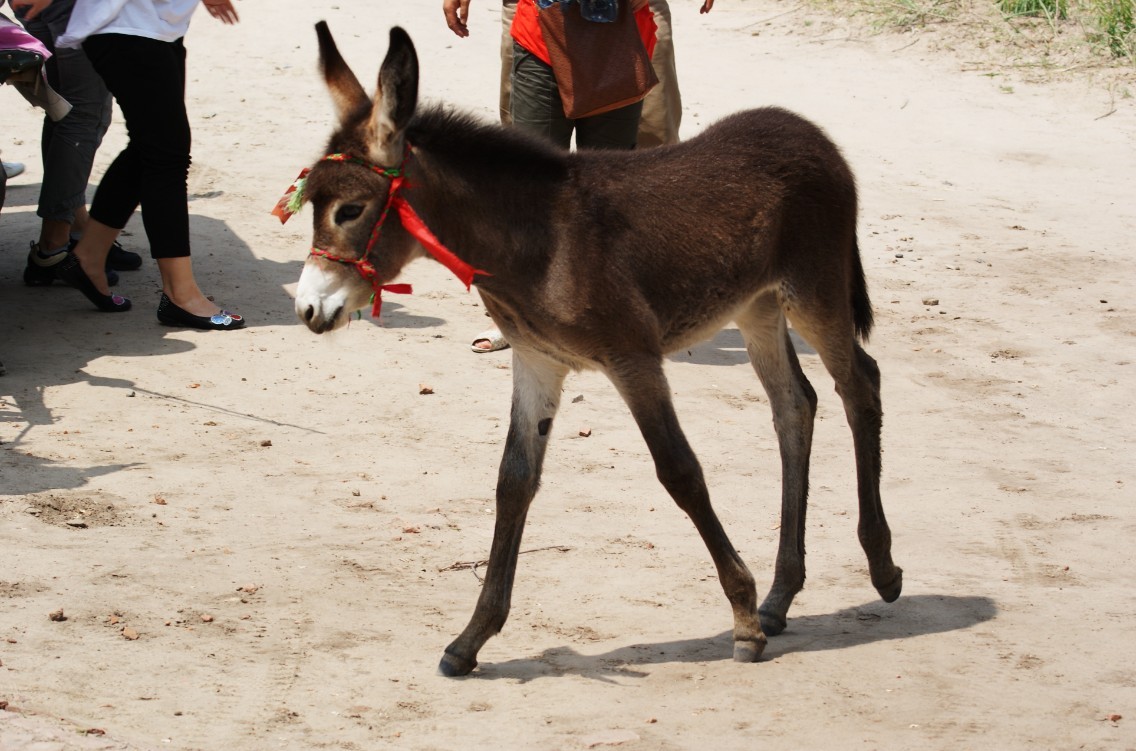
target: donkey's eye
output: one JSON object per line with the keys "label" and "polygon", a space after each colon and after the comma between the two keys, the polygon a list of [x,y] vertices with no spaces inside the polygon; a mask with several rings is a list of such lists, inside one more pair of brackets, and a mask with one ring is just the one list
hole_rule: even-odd
{"label": "donkey's eye", "polygon": [[335,220],[336,224],[343,224],[347,222],[358,218],[363,212],[364,206],[356,204],[345,204],[338,209],[335,216]]}

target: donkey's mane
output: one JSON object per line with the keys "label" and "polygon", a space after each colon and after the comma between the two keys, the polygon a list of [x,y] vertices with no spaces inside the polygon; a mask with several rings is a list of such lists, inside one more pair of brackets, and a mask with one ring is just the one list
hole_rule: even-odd
{"label": "donkey's mane", "polygon": [[495,123],[487,123],[468,113],[440,104],[433,104],[420,109],[407,128],[407,138],[412,145],[442,163],[514,180],[530,181],[553,180],[564,176],[568,168],[568,155],[551,144],[515,129],[505,128]]}

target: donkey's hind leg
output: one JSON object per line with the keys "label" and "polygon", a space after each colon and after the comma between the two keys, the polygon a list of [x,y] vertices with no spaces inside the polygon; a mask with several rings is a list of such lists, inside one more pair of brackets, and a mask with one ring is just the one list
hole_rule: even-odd
{"label": "donkey's hind leg", "polygon": [[509,613],[512,589],[521,540],[528,509],[539,486],[541,471],[553,419],[558,409],[562,387],[567,371],[563,366],[525,353],[519,348],[514,348],[513,357],[514,376],[510,426],[498,475],[495,528],[484,583],[471,620],[460,636],[447,647],[439,666],[440,673],[447,676],[466,675],[477,666],[477,653],[487,640],[501,630]]}
{"label": "donkey's hind leg", "polygon": [[867,558],[872,584],[885,602],[892,602],[899,597],[902,587],[902,570],[894,564],[891,554],[891,533],[885,517],[880,494],[882,405],[880,393],[880,371],[875,361],[855,340],[850,323],[825,325],[798,308],[791,315],[793,322],[815,348],[835,382],[835,389],[842,400],[853,437],[856,464],[859,507],[858,537]]}
{"label": "donkey's hind leg", "polygon": [[817,402],[816,393],[802,371],[787,330],[785,319],[775,294],[767,294],[758,299],[737,321],[753,366],[768,395],[781,455],[782,477],[782,494],[780,535],[773,584],[759,610],[763,631],[770,636],[778,634],[785,629],[788,609],[805,582],[805,531],[810,453]]}
{"label": "donkey's hind leg", "polygon": [[731,543],[712,508],[701,468],[679,425],[670,396],[670,389],[663,372],[661,358],[649,356],[631,357],[624,354],[606,371],[630,409],[646,441],[654,462],[658,478],[677,504],[692,520],[710,553],[724,591],[732,607],[734,618],[734,643],[733,660],[741,662],[756,662],[767,644],[757,614],[755,582],[751,574]]}

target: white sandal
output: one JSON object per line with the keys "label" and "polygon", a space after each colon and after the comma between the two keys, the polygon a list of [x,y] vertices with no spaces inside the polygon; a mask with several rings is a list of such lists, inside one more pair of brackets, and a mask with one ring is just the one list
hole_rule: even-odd
{"label": "white sandal", "polygon": [[[480,333],[471,342],[471,350],[476,353],[484,353],[500,351],[506,349],[510,346],[502,334],[498,329],[494,328]],[[478,342],[489,342],[489,347],[477,347]]]}

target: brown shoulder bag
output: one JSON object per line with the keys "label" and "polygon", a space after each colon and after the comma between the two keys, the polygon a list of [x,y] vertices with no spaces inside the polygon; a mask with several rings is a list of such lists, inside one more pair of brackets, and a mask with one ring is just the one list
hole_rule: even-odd
{"label": "brown shoulder bag", "polygon": [[564,5],[558,2],[539,12],[540,29],[548,50],[566,118],[577,119],[598,115],[642,100],[658,81],[643,43],[628,0],[620,2],[619,19],[610,23],[588,21],[582,17],[578,4]]}

